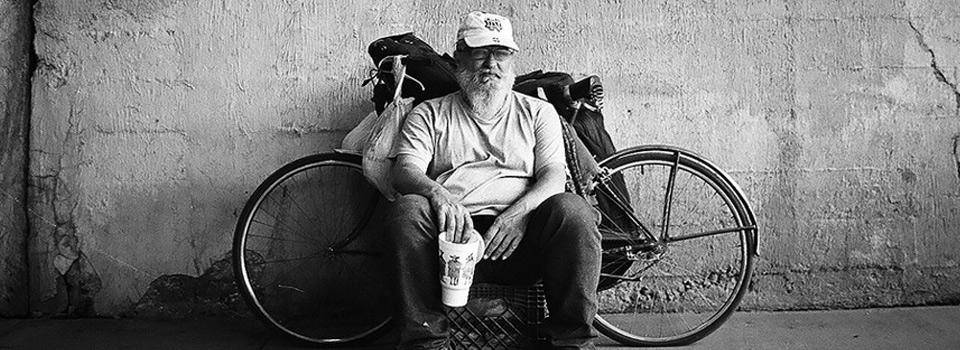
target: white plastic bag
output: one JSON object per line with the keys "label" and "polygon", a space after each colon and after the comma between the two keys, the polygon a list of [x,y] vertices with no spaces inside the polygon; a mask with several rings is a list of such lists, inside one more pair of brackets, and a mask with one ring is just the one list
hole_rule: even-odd
{"label": "white plastic bag", "polygon": [[407,114],[412,108],[414,98],[402,98],[401,93],[406,70],[398,57],[393,62],[392,72],[397,83],[392,102],[388,104],[384,110],[375,120],[363,149],[363,157],[362,164],[365,178],[372,184],[390,201],[395,200],[399,195],[392,184],[391,174],[395,158],[390,154]]}
{"label": "white plastic bag", "polygon": [[391,156],[391,152],[407,113],[412,108],[413,98],[404,98],[390,103],[378,117],[376,121],[364,148],[362,164],[364,175],[370,183],[374,185],[388,200],[392,201],[398,197],[398,193],[392,185],[391,173],[395,158]]}
{"label": "white plastic bag", "polygon": [[355,127],[345,136],[341,144],[341,149],[351,150],[360,153],[362,153],[371,133],[378,116],[375,111],[372,111]]}

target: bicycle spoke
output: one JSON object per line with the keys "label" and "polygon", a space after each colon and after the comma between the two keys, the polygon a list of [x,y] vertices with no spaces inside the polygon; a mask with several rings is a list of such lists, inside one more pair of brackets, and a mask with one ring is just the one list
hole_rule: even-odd
{"label": "bicycle spoke", "polygon": [[[292,177],[288,180],[296,182],[293,184],[276,188],[268,198],[280,208],[285,207],[284,203],[279,202],[278,197],[282,197],[289,198],[288,203],[292,204],[292,208],[299,212],[299,215],[291,215],[298,226],[306,230],[291,230],[291,233],[298,234],[304,239],[315,240],[310,237],[298,233],[319,230],[324,227],[323,222],[319,221],[318,213],[306,210],[301,203],[298,196],[290,192],[302,192],[308,188],[340,188],[337,184],[327,186],[324,184],[328,177],[338,177],[320,173],[318,169],[303,172],[304,175],[299,175],[295,178]],[[301,185],[305,183],[309,185],[310,181],[300,180],[306,176],[311,176],[319,179],[315,186]],[[325,194],[319,193],[314,193],[319,198],[323,198]],[[309,221],[305,223],[301,218],[307,218]],[[290,188],[300,188],[300,190],[295,191]],[[345,168],[336,165],[337,169]],[[280,220],[277,216],[273,215],[275,219]],[[323,242],[318,241],[316,242],[322,244]],[[324,237],[321,234],[320,238]],[[312,175],[316,173],[319,175]]]}
{"label": "bicycle spoke", "polygon": [[[307,236],[302,235],[297,233],[301,231],[286,224],[280,224],[279,226],[271,225],[252,217],[251,221],[267,227],[271,227],[276,229],[283,228],[287,230],[283,232],[287,232],[297,235],[301,238],[307,241],[312,242],[315,244],[320,244],[320,242],[314,240]],[[285,222],[277,216],[264,209],[259,212],[275,220],[275,222],[280,223]],[[274,235],[276,232],[274,229]]]}
{"label": "bicycle spoke", "polygon": [[[685,271],[688,275],[677,276],[673,278],[680,278],[684,277],[688,278],[695,277],[700,277],[700,275],[694,273],[688,270],[682,268],[677,264],[670,261],[661,261],[667,264],[670,264],[679,269]],[[710,302],[703,294],[696,290],[691,289],[695,295],[701,298],[704,302],[705,306],[709,307],[716,304],[715,302]],[[688,290],[683,291],[687,292]]]}
{"label": "bicycle spoke", "polygon": [[625,245],[631,245],[640,243],[642,240],[637,236],[635,236],[629,233],[623,233],[623,231],[618,230],[615,228],[610,228],[600,227],[599,230],[602,236],[606,241],[610,242],[617,241],[621,241]]}
{"label": "bicycle spoke", "polygon": [[663,321],[666,317],[667,313],[666,307],[666,303],[662,300],[660,303],[660,313],[659,313],[661,320],[658,324],[659,326],[658,330],[658,334],[659,336],[663,336],[664,332],[663,331],[663,326],[665,323]]}
{"label": "bicycle spoke", "polygon": [[[601,225],[600,230],[602,234],[604,233],[618,237],[628,238],[631,244],[639,242],[644,240],[644,236],[651,237],[650,231],[641,221],[631,209],[631,205],[621,201],[626,196],[612,194],[613,190],[608,188],[610,195],[603,194],[603,192],[599,193],[598,196],[603,195],[615,204],[620,211],[620,213],[625,215],[635,227],[625,227],[621,225],[621,221],[602,210],[598,210],[601,215]],[[605,225],[612,225],[612,227],[605,227]]]}
{"label": "bicycle spoke", "polygon": [[[597,184],[598,195],[604,195],[618,207],[621,214],[623,214],[635,225],[644,232],[645,231],[649,236],[649,231],[643,225],[633,212],[634,211],[630,208],[629,201],[625,199],[628,197],[626,193],[617,193],[608,182],[611,180],[607,180]],[[613,223],[618,221],[611,217],[609,221]],[[624,227],[618,227],[623,231]]]}
{"label": "bicycle spoke", "polygon": [[336,251],[336,253],[346,255],[372,256],[379,256],[382,254],[379,252],[374,251],[356,250],[341,249]]}
{"label": "bicycle spoke", "polygon": [[[298,205],[297,201],[293,201],[294,205],[298,208],[301,214],[300,216],[293,215],[293,217],[307,217],[309,218],[317,216],[315,215],[309,215]],[[267,197],[270,199],[280,207],[282,208],[283,206],[277,199],[272,196]],[[309,226],[305,226],[301,220],[295,219],[294,220],[299,227],[311,227]],[[319,222],[316,222],[315,219],[311,221],[313,221],[314,227],[320,227]],[[303,239],[310,239],[306,236],[300,235]],[[294,230],[290,231],[296,234],[299,231]],[[274,215],[273,217],[279,221],[278,217]]]}
{"label": "bicycle spoke", "polygon": [[[304,217],[316,218],[317,217],[316,213],[310,214],[307,213],[302,207],[299,202],[300,201],[293,201],[293,203]],[[316,228],[322,227],[322,223],[315,219],[311,221],[316,226],[312,226]]]}
{"label": "bicycle spoke", "polygon": [[282,263],[294,261],[312,260],[324,257],[326,255],[315,255],[311,256],[301,257],[296,258],[282,259],[266,261],[258,262],[249,265],[256,266],[271,264]]}
{"label": "bicycle spoke", "polygon": [[680,314],[678,314],[678,318],[684,323],[685,327],[686,330],[693,329],[683,316],[682,313]]}
{"label": "bicycle spoke", "polygon": [[[249,237],[255,237],[273,240],[288,242],[300,243],[314,245],[321,246],[319,243],[311,241],[295,240],[296,239],[280,238],[271,236],[267,236],[254,234],[248,234]],[[262,223],[255,220],[251,222],[262,224]]]}
{"label": "bicycle spoke", "polygon": [[605,233],[609,236],[613,236],[619,238],[624,238],[628,239],[627,242],[634,243],[639,242],[639,236],[631,234],[632,230],[625,228],[621,226],[611,217],[607,215],[602,213],[600,217],[608,219],[608,221],[616,227],[601,227],[600,230],[601,234]]}
{"label": "bicycle spoke", "polygon": [[[332,237],[321,235],[307,235],[306,232],[316,232],[321,230],[318,222],[315,222],[318,224],[307,230],[299,230],[284,224],[283,227],[287,228],[288,232],[301,238],[315,245],[329,247],[335,246],[335,244],[329,242],[332,238]],[[272,214],[265,210],[263,210],[264,213],[273,218],[279,222],[283,222],[274,214]],[[363,227],[358,224],[358,228],[353,231],[357,231]],[[266,226],[271,226],[265,223],[257,221],[259,223]],[[326,243],[321,241],[325,236],[327,241]],[[300,209],[301,214],[306,212],[304,210]],[[356,220],[345,220],[348,221],[358,221]],[[301,225],[302,227],[302,223],[298,222]]]}
{"label": "bicycle spoke", "polygon": [[[342,241],[330,246],[337,250],[340,250],[348,244],[354,241],[369,224],[369,220],[356,220],[359,222],[349,231],[350,233]],[[367,209],[362,217],[372,217],[378,202],[378,198],[379,194],[373,194]]]}
{"label": "bicycle spoke", "polygon": [[600,276],[603,277],[616,279],[622,281],[641,281],[641,278],[634,276],[628,277],[624,275],[617,275],[613,274],[601,273]]}
{"label": "bicycle spoke", "polygon": [[[285,232],[307,241],[313,242],[318,245],[323,244],[317,238],[307,235],[303,225],[299,220],[292,220],[292,223],[287,223],[288,220],[282,219],[279,215],[272,213],[266,209],[263,209],[259,212],[273,219],[278,224],[275,226],[260,222],[265,226],[276,228],[283,228],[284,230],[280,231],[274,230],[272,234],[276,234],[280,232]],[[296,224],[296,226],[291,226],[291,224]]]}
{"label": "bicycle spoke", "polygon": [[687,276],[685,277],[693,276],[697,276],[698,274],[680,265],[681,264],[674,263],[670,257],[665,257],[659,261],[659,263],[672,266],[681,272],[686,274],[680,276]]}

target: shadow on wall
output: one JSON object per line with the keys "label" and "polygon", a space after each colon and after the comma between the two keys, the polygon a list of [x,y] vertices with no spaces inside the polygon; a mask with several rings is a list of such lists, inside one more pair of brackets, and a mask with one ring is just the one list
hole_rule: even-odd
{"label": "shadow on wall", "polygon": [[233,270],[230,253],[226,257],[216,261],[200,276],[196,277],[180,274],[164,275],[150,283],[148,289],[137,303],[125,312],[120,314],[124,317],[166,318],[170,319],[210,317],[241,317],[246,318],[251,317],[242,299],[234,282]]}

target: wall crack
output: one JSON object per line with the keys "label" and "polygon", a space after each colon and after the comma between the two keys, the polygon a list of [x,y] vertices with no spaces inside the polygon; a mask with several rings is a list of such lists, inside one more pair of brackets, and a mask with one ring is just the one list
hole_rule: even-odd
{"label": "wall crack", "polygon": [[80,138],[83,131],[78,120],[80,112],[72,106],[66,120],[66,128],[58,153],[37,149],[30,151],[40,156],[49,167],[30,176],[28,185],[31,189],[28,201],[28,217],[31,221],[31,229],[36,237],[38,247],[45,246],[48,242],[53,244],[50,260],[39,262],[52,264],[54,276],[40,276],[41,279],[54,278],[52,283],[42,283],[54,292],[39,299],[39,304],[50,305],[37,307],[32,311],[47,312],[74,317],[84,317],[95,316],[94,299],[102,288],[101,276],[83,250],[77,226],[78,210],[80,203],[70,184],[64,179],[70,176],[64,173],[66,169],[74,169],[67,154],[67,148],[76,147],[76,158],[82,158],[82,142]]}
{"label": "wall crack", "polygon": [[916,35],[918,42],[923,49],[928,52],[931,58],[930,67],[933,69],[935,78],[950,88],[954,95],[956,105],[955,110],[959,116],[960,114],[960,92],[956,83],[953,83],[949,81],[944,73],[939,66],[936,58],[936,54],[926,41],[925,36],[916,26],[911,19],[907,18],[907,23]]}
{"label": "wall crack", "polygon": [[953,154],[955,162],[957,173],[957,178],[960,183],[960,134],[958,134],[953,137]]}

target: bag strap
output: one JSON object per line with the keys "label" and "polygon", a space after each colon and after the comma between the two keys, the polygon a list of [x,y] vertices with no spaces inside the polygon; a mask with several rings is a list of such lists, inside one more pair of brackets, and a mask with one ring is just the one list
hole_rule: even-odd
{"label": "bag strap", "polygon": [[396,57],[395,55],[392,63],[393,65],[391,70],[393,74],[396,85],[394,92],[392,101],[399,101],[402,97],[402,85],[405,80],[406,76],[406,65],[402,64],[402,59],[408,56],[404,55],[400,55]]}
{"label": "bag strap", "polygon": [[577,135],[572,126],[560,117],[566,160],[570,174],[574,193],[581,196],[585,196],[585,191],[581,182],[583,170],[579,160],[576,142]]}

